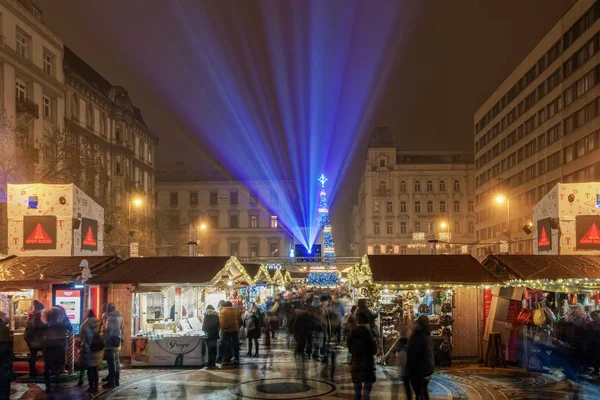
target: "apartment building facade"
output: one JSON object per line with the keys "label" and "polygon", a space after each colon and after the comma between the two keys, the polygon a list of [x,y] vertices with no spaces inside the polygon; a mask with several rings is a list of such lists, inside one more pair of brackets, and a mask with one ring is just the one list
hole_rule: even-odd
{"label": "apartment building facade", "polygon": [[471,154],[444,152],[409,152],[397,150],[389,128],[379,127],[372,133],[367,153],[365,170],[361,178],[357,204],[353,207],[352,224],[353,236],[352,251],[355,256],[366,254],[430,254],[432,250],[430,240],[438,239],[441,243],[436,246],[436,253],[469,253],[475,237],[474,231],[475,227],[473,189],[473,159]]}
{"label": "apartment building facade", "polygon": [[294,242],[292,235],[286,230],[278,216],[272,213],[262,204],[260,199],[269,199],[274,201],[288,183],[282,181],[275,192],[272,183],[253,182],[250,187],[257,188],[257,192],[252,192],[239,182],[231,181],[221,174],[207,174],[205,170],[198,170],[181,163],[162,167],[157,172],[156,190],[157,240],[157,250],[160,255],[190,255],[189,241],[197,243],[195,248],[197,255],[214,256],[263,257],[287,257]]}
{"label": "apartment building facade", "polygon": [[63,128],[64,114],[64,79],[62,71],[63,51],[63,44],[59,37],[44,24],[42,11],[30,0],[0,0],[0,217],[0,254],[7,250],[6,191],[6,183],[24,183],[37,179],[44,174],[44,166],[51,155],[40,150],[46,144],[47,138],[54,132]]}
{"label": "apartment building facade", "polygon": [[[502,242],[508,242],[508,252],[531,254],[533,245],[531,235],[527,235],[521,228],[531,224],[532,208],[556,183],[600,180],[600,167],[598,148],[600,77],[600,3],[590,0],[580,0],[573,6],[474,114],[476,234],[478,243],[477,254],[483,256],[490,252],[498,252]],[[493,200],[502,195],[507,201],[499,204]]]}

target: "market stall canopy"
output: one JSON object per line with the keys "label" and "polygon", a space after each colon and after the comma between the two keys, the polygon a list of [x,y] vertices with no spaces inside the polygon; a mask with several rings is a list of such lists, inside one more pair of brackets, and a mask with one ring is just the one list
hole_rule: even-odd
{"label": "market stall canopy", "polygon": [[272,282],[270,274],[262,264],[242,264],[246,270],[248,274],[253,280],[255,284],[265,284],[270,285]]}
{"label": "market stall canopy", "polygon": [[483,265],[470,255],[370,255],[363,257],[361,263],[357,264],[348,274],[348,278],[351,284],[357,285],[366,284],[375,284],[422,285],[455,285],[474,286],[497,285],[502,282],[487,270]]}
{"label": "market stall canopy", "polygon": [[9,286],[20,285],[24,283],[52,283],[74,281],[81,275],[81,269],[80,265],[83,260],[87,260],[89,264],[89,269],[93,276],[110,270],[120,264],[122,260],[116,256],[53,256],[49,257],[37,256],[11,256],[0,260],[0,288]]}
{"label": "market stall canopy", "polygon": [[600,257],[596,256],[579,256],[569,255],[565,256],[555,255],[490,255],[483,261],[483,265],[492,273],[499,278],[506,282],[514,280],[524,280],[528,281],[539,280],[596,280],[600,279]]}
{"label": "market stall canopy", "polygon": [[115,268],[103,274],[93,277],[88,283],[93,284],[129,284],[152,285],[195,285],[212,286],[224,279],[239,282],[245,282],[253,285],[253,280],[235,257],[145,257],[143,258],[131,258],[125,261]]}

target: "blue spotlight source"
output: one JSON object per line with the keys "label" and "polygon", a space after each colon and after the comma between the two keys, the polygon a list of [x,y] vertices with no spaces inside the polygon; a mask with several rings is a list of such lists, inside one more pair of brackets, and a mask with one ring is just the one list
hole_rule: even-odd
{"label": "blue spotlight source", "polygon": [[[154,46],[139,47],[129,35],[119,39],[119,45],[138,56],[132,61],[160,96],[166,109],[177,116],[184,124],[230,173],[250,190],[259,193],[259,202],[268,208],[302,245],[310,250],[322,228],[317,217],[322,186],[315,185],[314,178],[324,172],[328,175],[328,203],[333,205],[340,185],[357,152],[363,145],[386,80],[398,59],[398,50],[409,35],[400,32],[399,16],[407,7],[403,1],[382,1],[373,6],[372,2],[356,0],[308,0],[304,1],[266,1],[247,6],[242,2],[218,2],[218,8],[209,2],[149,2],[143,11],[162,15],[169,23],[169,36],[160,30],[141,27],[134,35],[149,43],[161,43],[161,58],[157,61]],[[266,184],[272,195],[262,194]],[[169,38],[178,38],[176,44]]]}

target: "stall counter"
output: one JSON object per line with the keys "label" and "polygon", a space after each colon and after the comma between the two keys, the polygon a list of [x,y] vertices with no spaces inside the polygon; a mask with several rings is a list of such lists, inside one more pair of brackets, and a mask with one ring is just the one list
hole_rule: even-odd
{"label": "stall counter", "polygon": [[132,337],[131,354],[131,366],[172,366],[176,367],[187,366],[203,366],[208,360],[208,354],[205,340],[203,336],[185,336],[153,337],[138,336]]}

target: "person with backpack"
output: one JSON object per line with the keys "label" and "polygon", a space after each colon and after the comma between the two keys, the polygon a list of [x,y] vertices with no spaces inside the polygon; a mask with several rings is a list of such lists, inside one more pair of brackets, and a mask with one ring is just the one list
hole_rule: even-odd
{"label": "person with backpack", "polygon": [[58,376],[63,372],[66,362],[66,353],[68,337],[68,333],[61,317],[60,308],[54,307],[46,312],[47,327],[44,331],[43,341],[44,351],[43,349],[44,369],[44,380],[46,388],[45,393],[52,393],[51,376],[55,376],[56,385],[54,389],[58,389]]}
{"label": "person with backpack", "polygon": [[103,359],[104,341],[100,335],[101,325],[99,321],[92,310],[89,310],[86,319],[80,327],[80,335],[83,351],[83,360],[82,371],[83,367],[87,368],[87,374],[89,386],[88,391],[90,393],[95,393],[98,391],[99,379],[98,369],[101,364]]}
{"label": "person with backpack", "polygon": [[246,313],[244,317],[244,326],[247,332],[248,344],[249,348],[248,349],[247,357],[252,357],[253,341],[256,349],[254,357],[258,357],[259,353],[259,339],[261,335],[261,330],[263,319],[255,303],[252,303],[251,307]]}
{"label": "person with backpack", "polygon": [[30,377],[36,377],[37,375],[36,362],[38,353],[41,353],[43,348],[43,336],[46,325],[42,320],[42,314],[44,310],[44,305],[35,299],[33,302],[33,308],[28,315],[24,337],[26,343],[29,349],[29,373]]}
{"label": "person with backpack", "polygon": [[[231,350],[233,350],[233,355],[234,359],[233,364],[238,366],[239,362],[240,349],[239,342],[240,313],[238,309],[234,307],[231,301],[226,301],[223,305],[220,311],[219,322],[221,333],[221,350],[217,358],[221,357],[225,363],[231,359]],[[222,360],[217,360],[218,362]]]}
{"label": "person with backpack", "polygon": [[220,326],[219,319],[219,314],[212,305],[208,305],[204,314],[202,330],[205,334],[205,338],[207,342],[208,352],[208,361],[207,365],[208,369],[216,367],[217,350],[217,342],[219,338],[219,330]]}
{"label": "person with backpack", "polygon": [[104,357],[107,362],[109,371],[105,388],[113,388],[119,386],[120,372],[120,365],[119,354],[121,346],[123,342],[124,332],[124,328],[121,313],[116,310],[113,304],[109,303],[106,308],[106,314],[103,326],[104,353]]}

